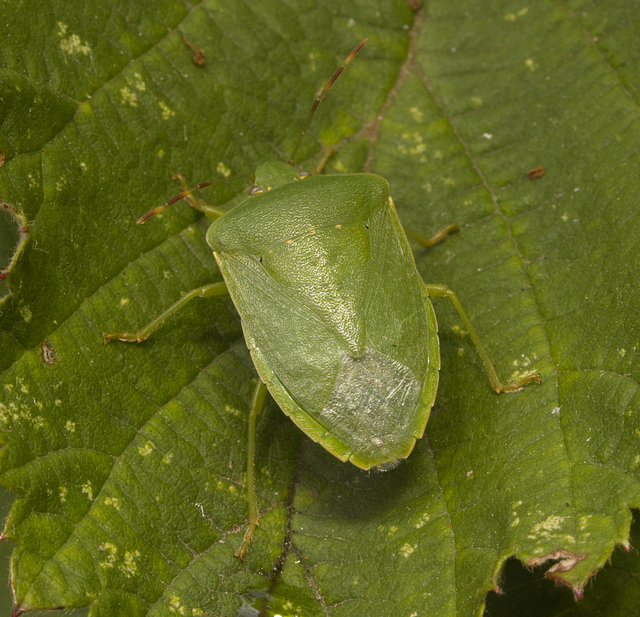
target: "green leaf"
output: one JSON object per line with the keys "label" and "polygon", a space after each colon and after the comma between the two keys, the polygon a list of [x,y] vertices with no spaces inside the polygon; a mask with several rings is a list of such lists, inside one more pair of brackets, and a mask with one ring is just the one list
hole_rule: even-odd
{"label": "green leaf", "polygon": [[[638,166],[640,72],[634,54],[640,18],[633,2],[594,3],[430,2],[414,13],[406,1],[322,3],[122,2],[83,4],[83,13],[67,3],[1,2],[0,99],[0,200],[24,216],[30,232],[6,279],[12,293],[0,308],[0,434],[0,481],[17,494],[3,534],[17,544],[10,561],[15,610],[90,606],[91,615],[254,615],[264,604],[269,615],[479,615],[489,589],[499,589],[502,566],[511,555],[581,593],[588,578],[606,563],[616,545],[629,546],[630,507],[640,507],[640,370]],[[462,230],[428,252],[415,248],[417,265],[426,282],[447,284],[458,293],[504,380],[537,369],[544,382],[515,394],[495,395],[453,308],[437,300],[442,356],[439,391],[426,434],[407,461],[388,473],[366,473],[338,461],[303,436],[272,402],[258,420],[256,472],[261,522],[244,563],[234,557],[247,525],[245,489],[247,412],[256,377],[235,310],[228,299],[196,300],[141,345],[102,344],[100,332],[140,328],[192,287],[222,280],[204,238],[207,222],[185,204],[177,204],[138,228],[135,219],[180,190],[170,176],[181,172],[190,184],[253,171],[261,161],[288,159],[316,93],[357,43],[368,36],[369,43],[336,83],[317,112],[297,159],[310,169],[335,145],[328,172],[372,171],[388,178],[400,218],[426,236],[455,221]],[[247,188],[240,180],[217,185],[197,195],[211,204],[225,204]],[[538,166],[546,172],[537,180],[526,174]],[[205,51],[202,65],[189,45]]]}

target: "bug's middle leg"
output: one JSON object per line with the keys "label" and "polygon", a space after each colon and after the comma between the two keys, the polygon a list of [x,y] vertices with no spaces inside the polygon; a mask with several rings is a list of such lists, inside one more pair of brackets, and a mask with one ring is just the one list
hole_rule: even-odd
{"label": "bug's middle leg", "polygon": [[428,238],[403,225],[403,229],[408,236],[420,244],[424,248],[429,248],[442,241],[450,234],[458,232],[459,228],[456,223],[452,223],[435,233],[432,237]]}

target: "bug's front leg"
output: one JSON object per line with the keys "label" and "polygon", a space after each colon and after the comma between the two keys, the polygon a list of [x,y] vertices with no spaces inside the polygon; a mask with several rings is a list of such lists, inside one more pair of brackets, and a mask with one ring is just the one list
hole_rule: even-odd
{"label": "bug's front leg", "polygon": [[180,309],[191,300],[198,297],[203,298],[213,296],[217,296],[228,295],[228,290],[224,282],[210,284],[196,288],[184,295],[177,301],[162,313],[142,328],[136,332],[122,332],[102,333],[103,343],[106,344],[113,340],[117,340],[125,342],[135,342],[140,343],[146,340],[150,334],[173,314]]}

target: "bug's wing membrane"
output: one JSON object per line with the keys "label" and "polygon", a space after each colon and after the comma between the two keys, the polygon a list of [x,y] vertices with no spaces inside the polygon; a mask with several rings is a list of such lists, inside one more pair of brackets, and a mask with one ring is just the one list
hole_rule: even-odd
{"label": "bug's wing membrane", "polygon": [[367,338],[366,350],[361,358],[353,358],[343,353],[333,392],[325,407],[318,414],[321,423],[342,441],[349,444],[351,462],[363,468],[388,464],[407,457],[413,448],[416,439],[422,436],[436,390],[439,364],[439,353],[435,316],[413,259],[413,255],[404,235],[390,199],[384,206],[374,211],[368,221],[370,241],[370,259],[365,314]]}

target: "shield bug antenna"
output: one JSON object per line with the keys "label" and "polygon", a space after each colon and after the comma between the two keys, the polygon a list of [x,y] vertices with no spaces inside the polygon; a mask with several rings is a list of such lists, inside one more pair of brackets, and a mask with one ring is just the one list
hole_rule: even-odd
{"label": "shield bug antenna", "polygon": [[[347,65],[351,62],[369,40],[365,39],[356,46],[343,63],[335,72],[325,85],[321,92],[316,98],[313,104],[303,129],[300,134],[297,142],[289,159],[288,164],[293,166],[295,161],[295,156],[309,127],[315,112],[320,103],[325,97],[330,89]],[[186,189],[163,204],[154,208],[139,218],[136,223],[141,224],[161,211],[165,208],[189,196],[196,191],[214,184],[225,182],[245,177],[252,177],[252,174],[246,173],[215,181],[203,182],[190,189]],[[222,210],[208,206],[198,205],[191,203],[192,206],[204,212],[208,215],[216,218],[224,213]]]}
{"label": "shield bug antenna", "polygon": [[293,166],[295,161],[295,157],[312,119],[315,112],[320,103],[325,97],[331,87],[348,64],[351,62],[369,40],[365,39],[359,43],[349,55],[344,62],[335,72],[326,84],[321,92],[316,98],[313,104],[305,125],[300,134],[297,142],[289,159],[288,164]]}
{"label": "shield bug antenna", "polygon": [[[226,182],[245,177],[252,177],[251,173],[246,173],[214,181],[210,181],[201,183],[190,189],[186,189],[163,204],[154,208],[139,218],[135,223],[141,224],[167,207],[189,196],[196,191],[214,184]],[[190,204],[195,208],[202,211],[206,214],[213,217],[217,217],[224,213],[222,210],[208,206],[198,205],[195,202]],[[179,179],[183,178],[179,175]]]}

